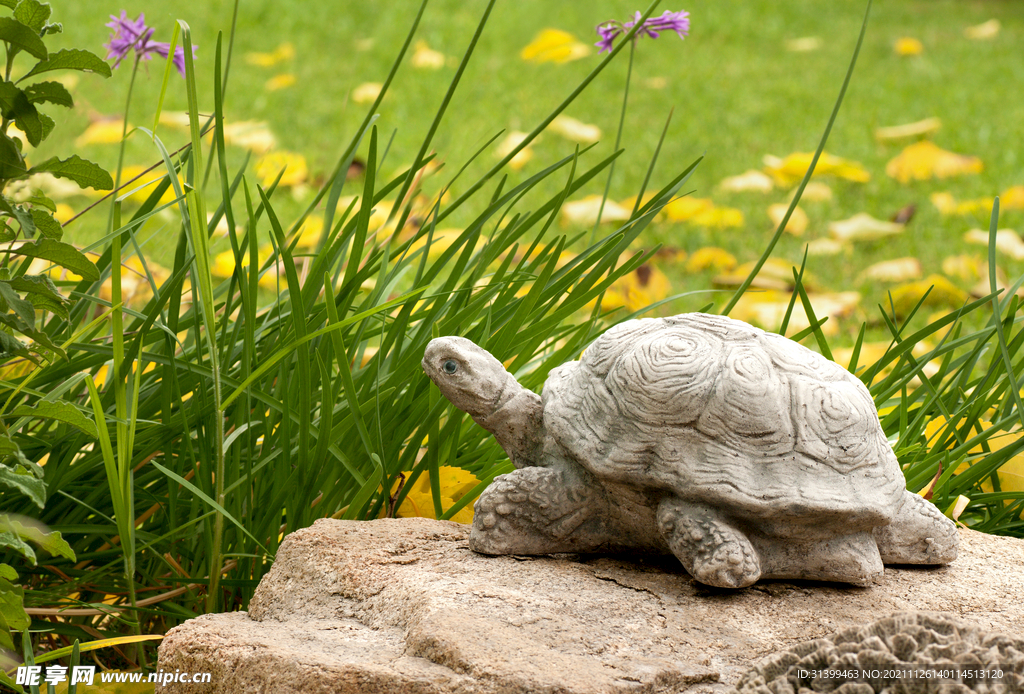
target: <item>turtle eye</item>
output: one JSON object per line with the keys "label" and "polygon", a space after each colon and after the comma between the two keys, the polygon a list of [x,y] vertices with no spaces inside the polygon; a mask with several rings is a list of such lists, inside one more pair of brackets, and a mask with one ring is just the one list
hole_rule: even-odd
{"label": "turtle eye", "polygon": [[458,365],[456,361],[449,359],[444,362],[442,367],[445,373],[449,374],[454,374],[458,369]]}

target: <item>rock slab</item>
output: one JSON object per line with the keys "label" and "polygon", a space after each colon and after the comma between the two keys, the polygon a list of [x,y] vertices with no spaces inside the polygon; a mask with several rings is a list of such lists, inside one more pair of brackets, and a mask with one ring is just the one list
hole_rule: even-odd
{"label": "rock slab", "polygon": [[887,567],[882,577],[866,588],[805,581],[768,581],[737,591],[710,588],[691,579],[673,557],[608,555],[561,555],[552,557],[484,556],[468,550],[469,526],[417,518],[361,522],[324,519],[285,538],[272,568],[256,591],[248,612],[205,615],[170,630],[159,649],[159,667],[166,672],[211,672],[210,684],[173,683],[160,689],[170,694],[347,693],[473,694],[719,692],[736,683],[752,663],[785,647],[906,610],[943,611],[991,630],[1024,635],[1024,541],[960,529],[960,558],[944,568]]}

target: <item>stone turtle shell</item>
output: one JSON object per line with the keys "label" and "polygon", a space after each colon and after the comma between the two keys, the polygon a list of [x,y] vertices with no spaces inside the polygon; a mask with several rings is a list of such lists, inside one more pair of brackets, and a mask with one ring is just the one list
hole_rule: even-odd
{"label": "stone turtle shell", "polygon": [[740,516],[808,525],[840,523],[854,531],[889,523],[906,488],[902,472],[881,428],[875,406],[865,386],[847,370],[795,342],[726,317],[701,314],[686,314],[667,318],[632,320],[615,326],[589,346],[579,361],[567,363],[552,371],[543,391],[544,423],[550,445],[556,446],[556,456],[590,470],[614,496],[616,488],[675,495],[689,501],[707,503]]}

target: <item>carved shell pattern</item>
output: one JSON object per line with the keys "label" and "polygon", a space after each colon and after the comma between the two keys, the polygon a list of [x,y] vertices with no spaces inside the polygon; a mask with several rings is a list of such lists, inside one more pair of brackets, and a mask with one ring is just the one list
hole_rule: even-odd
{"label": "carved shell pattern", "polygon": [[889,507],[904,490],[902,474],[880,427],[873,401],[863,384],[843,368],[796,343],[726,317],[686,314],[669,318],[628,321],[608,331],[588,348],[580,360],[554,370],[544,390],[545,426],[567,455],[602,479],[627,483],[635,479],[700,498],[710,495],[720,503],[756,504],[786,502],[805,510],[826,499],[853,499],[852,503]]}

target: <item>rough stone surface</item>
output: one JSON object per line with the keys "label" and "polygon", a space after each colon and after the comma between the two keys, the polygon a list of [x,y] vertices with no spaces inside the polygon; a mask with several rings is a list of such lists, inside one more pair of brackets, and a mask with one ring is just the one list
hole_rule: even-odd
{"label": "rough stone surface", "polygon": [[448,399],[496,437],[518,469],[495,480],[477,501],[470,547],[485,554],[542,554],[633,549],[673,553],[697,580],[716,587],[743,587],[763,578],[800,578],[865,584],[882,574],[883,563],[946,564],[957,557],[955,526],[930,503],[906,490],[903,474],[883,432],[869,390],[847,370],[795,342],[726,317],[694,313],[665,318],[626,321],[610,329],[589,346],[580,359],[552,369],[540,397],[520,385],[499,360],[466,338],[450,336],[431,340],[422,359],[423,369]]}
{"label": "rough stone surface", "polygon": [[206,615],[171,630],[160,647],[160,666],[166,672],[211,672],[214,680],[208,685],[171,684],[160,690],[173,694],[446,693],[473,694],[725,692],[754,662],[791,645],[907,610],[942,611],[1006,634],[1024,634],[1024,541],[961,530],[961,558],[943,567],[889,567],[877,581],[865,587],[807,581],[766,581],[738,591],[712,588],[692,580],[672,556],[634,555],[486,556],[470,551],[468,526],[425,519],[390,519],[365,522],[323,520],[286,538],[271,569],[254,596],[249,613]]}

